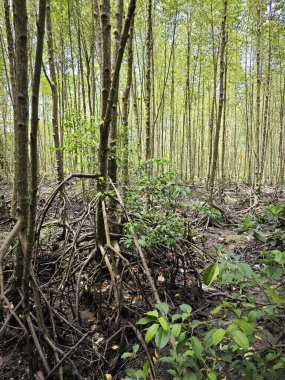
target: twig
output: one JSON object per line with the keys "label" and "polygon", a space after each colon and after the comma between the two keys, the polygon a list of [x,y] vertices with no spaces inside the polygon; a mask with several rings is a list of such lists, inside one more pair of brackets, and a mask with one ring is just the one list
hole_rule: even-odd
{"label": "twig", "polygon": [[133,324],[129,322],[128,324],[132,330],[133,330],[141,344],[149,360],[151,372],[152,379],[154,380],[157,378],[154,366],[153,361],[146,344],[142,336],[139,331]]}
{"label": "twig", "polygon": [[57,194],[64,185],[65,183],[69,181],[73,178],[88,178],[97,179],[101,176],[98,174],[92,174],[76,173],[72,173],[59,184],[52,193],[49,198],[46,204],[41,213],[40,218],[36,232],[37,237],[38,235],[40,230],[47,212]]}
{"label": "twig", "polygon": [[78,347],[87,337],[93,333],[93,331],[88,331],[87,333],[83,335],[77,343],[65,354],[62,358],[53,368],[49,373],[46,378],[47,379],[51,377],[51,376],[61,365]]}

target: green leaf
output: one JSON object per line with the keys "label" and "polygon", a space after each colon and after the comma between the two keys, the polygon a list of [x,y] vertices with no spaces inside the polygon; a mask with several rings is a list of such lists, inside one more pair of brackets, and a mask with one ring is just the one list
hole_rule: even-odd
{"label": "green leaf", "polygon": [[171,330],[174,337],[178,337],[181,331],[181,324],[173,324]]}
{"label": "green leaf", "polygon": [[212,264],[205,269],[203,276],[203,280],[206,285],[210,286],[214,280],[218,277],[219,273],[219,264],[217,263],[213,264]]}
{"label": "green leaf", "polygon": [[247,317],[249,322],[252,323],[256,321],[258,314],[255,310],[251,310],[248,314]]}
{"label": "green leaf", "polygon": [[218,313],[223,309],[223,305],[219,305],[210,313],[214,315]]}
{"label": "green leaf", "polygon": [[148,361],[146,361],[143,366],[143,371],[146,376],[149,372],[150,368],[150,362]]}
{"label": "green leaf", "polygon": [[168,324],[165,318],[164,317],[160,317],[159,319],[158,317],[158,320],[163,329],[166,331],[168,330]]}
{"label": "green leaf", "polygon": [[135,344],[137,345],[133,345],[132,349],[134,353],[137,353],[140,347],[139,344]]}
{"label": "green leaf", "polygon": [[158,311],[157,310],[154,310],[144,313],[149,316],[157,317],[158,319]]}
{"label": "green leaf", "polygon": [[159,327],[159,324],[154,324],[150,326],[147,330],[145,338],[146,343],[148,344],[152,339],[156,333]]}
{"label": "green leaf", "polygon": [[232,330],[230,332],[234,340],[240,347],[246,351],[248,350],[249,346],[249,342],[247,337],[246,336],[242,331],[238,330]]}
{"label": "green leaf", "polygon": [[254,329],[252,325],[243,319],[238,319],[240,320],[236,320],[235,323],[246,335],[253,335],[254,333]]}
{"label": "green leaf", "polygon": [[285,364],[282,362],[280,361],[274,365],[273,368],[275,370],[279,369],[284,367]]}
{"label": "green leaf", "polygon": [[174,314],[172,317],[172,322],[174,322],[179,319],[182,319],[182,315],[180,314]]}
{"label": "green leaf", "polygon": [[250,214],[246,214],[243,224],[243,228],[246,230],[249,229],[249,228],[251,224],[251,216]]}
{"label": "green leaf", "polygon": [[221,328],[222,329],[217,329],[213,335],[212,339],[213,343],[215,346],[219,344],[223,338],[226,333],[226,330]]}
{"label": "green leaf", "polygon": [[260,233],[256,231],[252,233],[252,235],[255,239],[264,243],[266,243],[266,238]]}
{"label": "green leaf", "polygon": [[282,304],[282,300],[272,287],[271,287],[267,284],[265,284],[264,287],[267,291],[268,292],[270,297],[273,301],[275,303],[279,306]]}
{"label": "green leaf", "polygon": [[190,313],[192,312],[192,308],[191,306],[186,304],[183,304],[178,307],[184,312],[187,313],[191,314]]}
{"label": "green leaf", "polygon": [[198,378],[195,373],[191,371],[192,372],[188,372],[184,375],[183,376],[182,380],[198,380]]}
{"label": "green leaf", "polygon": [[216,380],[217,378],[216,373],[211,371],[211,372],[208,373],[208,379],[211,380]]}
{"label": "green leaf", "polygon": [[197,337],[193,336],[192,335],[191,340],[192,348],[196,357],[199,359],[203,358],[202,357],[203,347],[200,341]]}
{"label": "green leaf", "polygon": [[233,310],[235,314],[239,317],[242,315],[242,310],[240,309],[236,309],[234,310]]}
{"label": "green leaf", "polygon": [[168,331],[166,331],[162,328],[159,328],[159,329],[155,336],[155,342],[158,348],[160,349],[164,348],[167,344],[169,340],[170,335]]}
{"label": "green leaf", "polygon": [[280,278],[282,276],[283,272],[283,268],[274,266],[272,266],[267,268],[266,269],[266,273],[267,277],[271,280],[275,280]]}
{"label": "green leaf", "polygon": [[208,350],[213,344],[213,339],[212,339],[215,332],[215,330],[213,329],[209,331],[205,334],[203,341],[203,344],[205,348],[205,350]]}
{"label": "green leaf", "polygon": [[238,265],[237,263],[237,268],[241,275],[246,278],[251,278],[253,273],[253,272],[250,266],[246,263],[239,263]]}
{"label": "green leaf", "polygon": [[136,324],[141,325],[142,325],[146,324],[150,322],[157,321],[157,318],[156,317],[146,316],[148,317],[144,317],[140,319],[136,322]]}
{"label": "green leaf", "polygon": [[128,358],[132,358],[134,356],[133,353],[128,352],[124,352],[126,353],[122,354],[121,358],[125,359]]}
{"label": "green leaf", "polygon": [[165,303],[159,303],[155,305],[156,309],[157,309],[162,313],[166,315],[168,314],[169,310],[169,306]]}

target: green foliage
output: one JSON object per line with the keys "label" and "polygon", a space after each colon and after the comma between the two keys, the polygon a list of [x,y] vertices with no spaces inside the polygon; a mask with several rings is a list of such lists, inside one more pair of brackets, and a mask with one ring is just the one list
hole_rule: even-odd
{"label": "green foliage", "polygon": [[275,204],[277,205],[271,205],[266,208],[266,214],[269,220],[277,221],[282,215],[284,211],[284,210],[283,206],[279,203]]}
{"label": "green foliage", "polygon": [[[158,361],[168,364],[167,372],[171,375],[173,380],[182,380],[189,379],[198,380],[223,378],[232,374],[235,378],[248,379],[280,379],[285,367],[285,356],[279,349],[263,343],[263,349],[259,350],[260,343],[264,338],[264,329],[268,321],[272,321],[277,315],[282,313],[284,298],[283,289],[275,285],[275,281],[284,277],[285,253],[277,250],[262,251],[260,256],[254,261],[252,268],[248,263],[242,262],[237,254],[231,253],[225,253],[217,247],[217,261],[206,268],[203,274],[203,279],[207,286],[218,280],[222,284],[236,288],[237,292],[231,292],[232,302],[224,301],[215,307],[207,321],[193,319],[192,307],[183,303],[179,308],[180,312],[172,314],[167,304],[163,303],[155,305],[155,309],[148,312],[136,323],[141,326],[145,326],[145,340],[148,345],[152,341],[159,350],[163,350],[163,355]],[[256,301],[255,292],[251,297],[249,289],[260,289],[260,294],[266,297],[267,303],[263,301],[261,307]],[[246,298],[240,294],[239,289],[247,288]],[[170,342],[172,347],[168,347]]]}
{"label": "green foliage", "polygon": [[222,215],[220,211],[218,209],[205,205],[202,206],[194,203],[191,207],[195,212],[196,210],[197,216],[205,216],[209,218],[210,220],[213,219],[218,219],[222,217]]}
{"label": "green foliage", "polygon": [[246,215],[242,224],[237,228],[237,232],[241,234],[242,233],[247,232],[251,229],[255,227],[257,223],[255,218],[254,216],[250,214],[246,214]]}
{"label": "green foliage", "polygon": [[[182,182],[177,179],[173,173],[165,173],[156,177],[150,178],[146,175],[140,177],[137,184],[133,188],[128,191],[126,198],[128,203],[127,207],[132,216],[131,221],[125,224],[126,236],[121,240],[129,247],[134,246],[134,236],[137,236],[140,246],[148,248],[160,243],[170,246],[174,245],[185,236],[185,222],[179,211],[186,201],[190,194],[190,189],[184,186]],[[149,203],[147,210],[142,210],[142,199]]]}
{"label": "green foliage", "polygon": [[[148,375],[150,370],[150,365],[148,361],[146,361],[143,366],[142,370],[137,370],[132,368],[128,368],[126,372],[127,372],[128,377],[127,377],[123,380],[144,380],[148,379]],[[137,356],[140,346],[137,344],[132,346],[132,351],[130,352],[126,352],[121,356],[123,359],[127,359],[134,358]]]}

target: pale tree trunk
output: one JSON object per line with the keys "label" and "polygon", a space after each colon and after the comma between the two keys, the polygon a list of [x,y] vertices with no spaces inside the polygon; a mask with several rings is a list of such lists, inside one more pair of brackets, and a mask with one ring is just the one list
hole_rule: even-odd
{"label": "pale tree trunk", "polygon": [[[53,136],[55,151],[56,158],[57,178],[58,183],[62,182],[64,178],[63,157],[63,153],[61,147],[59,132],[58,119],[58,91],[56,71],[55,65],[54,54],[53,39],[51,17],[50,6],[51,0],[47,0],[46,12],[47,34],[47,39],[49,59],[50,79],[49,83],[50,83],[52,94],[52,116]],[[61,212],[61,221],[64,222],[65,218],[64,192],[63,187],[60,193],[60,200],[62,209]]]}
{"label": "pale tree trunk", "polygon": [[221,30],[221,38],[220,61],[220,76],[219,81],[220,79],[219,90],[219,103],[215,134],[214,138],[213,149],[213,153],[209,186],[209,201],[210,205],[213,205],[213,195],[215,179],[216,172],[217,168],[219,148],[219,141],[221,125],[222,117],[224,102],[224,87],[225,65],[225,58],[226,36],[226,29],[227,7],[227,0],[224,0],[223,12],[223,16]]}
{"label": "pale tree trunk", "polygon": [[[109,142],[110,150],[108,166],[108,173],[110,178],[114,184],[117,184],[117,123],[117,119],[118,113],[117,108],[118,102],[119,80],[118,81],[117,87],[115,90],[114,99],[114,103],[112,109],[111,121],[110,126],[110,144]],[[122,31],[122,26],[124,9],[124,5],[123,0],[116,0],[115,6],[116,6],[115,24],[114,33],[114,41],[112,55],[112,71],[114,71],[116,63],[118,52],[120,44],[120,40]]]}
{"label": "pale tree trunk", "polygon": [[272,0],[271,0],[269,6],[269,22],[268,29],[269,27],[268,48],[268,58],[267,73],[265,95],[264,115],[263,118],[263,125],[262,140],[261,157],[260,162],[261,160],[259,179],[259,189],[261,188],[264,171],[267,150],[268,140],[268,136],[270,128],[270,109],[271,87],[271,71],[272,49]]}
{"label": "pale tree trunk", "polygon": [[148,168],[148,174],[151,175],[152,169],[152,165],[151,161],[152,157],[152,141],[151,141],[153,133],[152,134],[151,117],[151,97],[152,85],[151,81],[152,75],[151,77],[152,57],[153,44],[152,35],[152,11],[153,13],[152,6],[153,8],[152,0],[148,0],[147,13],[147,30],[146,53],[146,65],[145,88],[145,103],[146,125],[146,143],[145,158],[147,162]]}
{"label": "pale tree trunk", "polygon": [[227,56],[226,58],[225,68],[224,89],[224,97],[223,118],[223,125],[222,144],[221,165],[221,187],[220,192],[221,196],[223,194],[225,190],[226,176],[226,143],[227,139],[226,120],[226,114],[227,94]]}
{"label": "pale tree trunk", "polygon": [[276,182],[282,186],[284,185],[284,132],[284,120],[285,98],[285,77],[284,75],[283,82],[283,89],[282,87],[282,83],[280,87],[281,97],[279,116],[280,120],[279,135],[279,141],[278,148],[279,153],[278,160],[278,169]]}
{"label": "pale tree trunk", "polygon": [[260,187],[261,183],[260,181],[261,159],[260,139],[261,119],[261,53],[262,21],[262,11],[261,0],[259,0],[257,7],[257,31],[256,54],[256,80],[257,84],[256,97],[256,116],[255,139],[255,168],[254,189],[255,203],[258,203],[260,195]]}
{"label": "pale tree trunk", "polygon": [[213,156],[213,142],[214,128],[214,124],[216,105],[216,100],[217,76],[218,56],[219,55],[215,56],[215,40],[214,29],[213,8],[211,3],[211,9],[212,19],[211,23],[212,35],[212,46],[213,54],[212,52],[213,62],[213,95],[211,107],[211,113],[209,123],[209,141],[208,168],[207,183],[207,187],[210,188],[210,181],[212,164]]}

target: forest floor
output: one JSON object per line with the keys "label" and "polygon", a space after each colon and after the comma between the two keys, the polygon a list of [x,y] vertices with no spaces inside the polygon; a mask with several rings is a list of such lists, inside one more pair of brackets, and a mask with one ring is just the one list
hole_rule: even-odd
{"label": "forest floor", "polygon": [[[36,248],[35,267],[41,290],[50,303],[42,306],[47,314],[53,309],[53,323],[47,318],[47,326],[58,346],[65,353],[70,351],[69,361],[63,363],[64,379],[108,379],[107,374],[111,374],[114,380],[124,379],[127,367],[140,368],[147,356],[154,357],[156,347],[152,344],[142,350],[132,359],[125,360],[120,357],[139,341],[140,336],[135,326],[137,320],[148,310],[152,310],[155,302],[146,277],[135,248],[129,248],[121,243],[121,255],[128,260],[128,264],[119,264],[118,268],[123,272],[122,277],[120,314],[117,313],[114,292],[108,271],[103,263],[95,262],[92,255],[94,244],[94,221],[92,196],[83,197],[80,182],[75,180],[66,187],[69,231],[64,230],[57,222],[58,204],[56,200],[47,212]],[[202,187],[193,189],[191,194],[179,211],[187,223],[190,233],[182,244],[169,248],[162,245],[144,250],[151,273],[157,287],[161,300],[168,303],[173,313],[177,311],[179,305],[188,303],[192,307],[194,320],[206,321],[212,318],[212,310],[223,301],[233,301],[232,293],[239,291],[241,296],[262,305],[265,296],[260,289],[250,289],[250,294],[237,286],[216,284],[214,281],[210,286],[202,285],[199,279],[207,266],[215,261],[218,255],[238,256],[239,260],[254,267],[256,259],[265,246],[264,242],[258,241],[250,232],[239,233],[237,229],[243,224],[246,214],[265,215],[267,206],[279,204],[285,205],[285,192],[276,193],[272,187],[263,188],[261,202],[257,208],[249,210],[250,189],[245,186],[228,186],[222,198],[216,200],[218,206],[224,210],[224,216],[218,217],[205,207],[204,194],[206,190]],[[17,326],[11,322],[10,328],[0,340],[0,379],[24,379],[35,378],[42,379],[43,370],[38,356],[30,340],[24,337]],[[9,184],[2,182],[0,186],[0,196],[4,195],[6,206],[2,203],[0,219],[0,246],[15,222],[8,215],[11,193]],[[284,318],[278,322],[267,325],[263,333],[262,344],[274,345],[278,341],[280,345],[285,343],[284,335],[280,336],[280,323],[284,324]],[[43,209],[49,195],[55,187],[52,181],[46,181],[40,185],[39,204]],[[257,231],[268,237],[276,228],[276,220],[266,224],[258,224]],[[172,379],[165,371],[165,365],[155,363],[157,380]],[[12,266],[10,258],[6,263],[4,275],[9,278]],[[44,349],[49,360],[53,363],[53,358],[43,342]],[[6,311],[0,313],[0,329],[4,322]],[[237,378],[233,372],[227,380]],[[56,373],[49,378],[60,379]],[[284,250],[282,241],[278,248]],[[76,343],[84,336],[80,345]]]}

